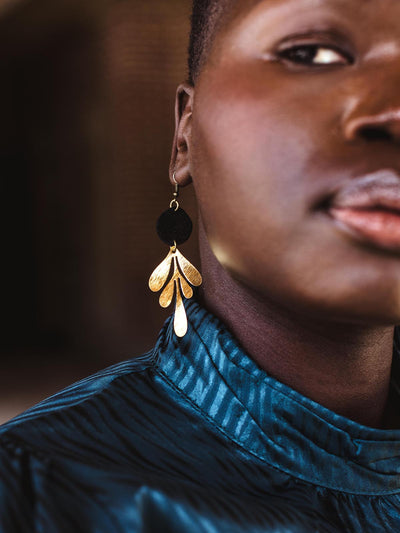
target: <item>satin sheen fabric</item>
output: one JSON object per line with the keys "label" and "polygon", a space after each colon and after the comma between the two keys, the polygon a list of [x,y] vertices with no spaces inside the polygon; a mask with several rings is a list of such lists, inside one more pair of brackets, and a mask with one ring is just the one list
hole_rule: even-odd
{"label": "satin sheen fabric", "polygon": [[[164,326],[154,349],[145,355],[109,368],[72,386],[29,410],[0,428],[0,533],[146,533],[150,532],[199,533],[359,533],[400,532],[400,430],[379,430],[365,427],[331,412],[269,376],[249,358],[219,320],[205,310],[196,301],[186,302],[190,330],[182,340],[175,337],[171,317]],[[391,395],[399,405],[397,361],[399,357],[396,346]]]}

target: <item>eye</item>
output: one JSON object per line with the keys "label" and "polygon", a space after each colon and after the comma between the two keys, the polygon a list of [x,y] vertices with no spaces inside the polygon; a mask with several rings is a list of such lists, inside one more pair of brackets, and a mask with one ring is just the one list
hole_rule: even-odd
{"label": "eye", "polygon": [[307,45],[298,45],[282,50],[278,53],[279,57],[293,63],[309,66],[338,65],[352,64],[352,59],[345,53],[328,46],[313,44]]}

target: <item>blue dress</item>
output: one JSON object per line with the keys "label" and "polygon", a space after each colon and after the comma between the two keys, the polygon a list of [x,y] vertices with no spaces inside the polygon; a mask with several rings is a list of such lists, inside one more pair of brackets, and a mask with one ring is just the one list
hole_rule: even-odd
{"label": "blue dress", "polygon": [[[379,430],[366,427],[335,414],[272,378],[247,356],[222,323],[192,300],[186,303],[190,332],[181,340],[174,335],[171,318],[167,320],[152,352],[112,367],[74,385],[36,406],[2,427],[0,432],[0,533],[146,533],[150,532],[197,533],[363,533],[400,533],[400,430]],[[397,385],[400,375],[396,369],[393,373],[392,396],[400,404]]]}

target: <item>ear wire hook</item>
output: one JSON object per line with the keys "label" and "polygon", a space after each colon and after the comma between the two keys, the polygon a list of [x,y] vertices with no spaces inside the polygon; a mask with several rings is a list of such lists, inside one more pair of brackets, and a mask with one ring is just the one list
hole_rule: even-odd
{"label": "ear wire hook", "polygon": [[179,185],[176,179],[176,172],[174,172],[172,177],[175,184],[175,189],[173,195],[174,199],[172,200],[170,204],[170,208],[174,208],[176,212],[179,208],[179,204],[178,200],[179,194]]}

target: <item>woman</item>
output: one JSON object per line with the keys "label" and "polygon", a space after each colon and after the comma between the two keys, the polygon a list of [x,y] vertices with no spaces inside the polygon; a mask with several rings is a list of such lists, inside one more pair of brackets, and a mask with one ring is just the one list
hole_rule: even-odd
{"label": "woman", "polygon": [[193,182],[199,206],[202,286],[196,299],[185,302],[189,325],[186,333],[168,319],[152,352],[97,374],[57,395],[4,426],[1,433],[1,531],[86,532],[364,532],[398,532],[400,528],[400,447],[398,350],[393,350],[394,326],[400,322],[400,97],[399,0],[235,0],[194,1],[189,82],[178,87],[177,124],[171,167],[171,182],[183,187]]}

